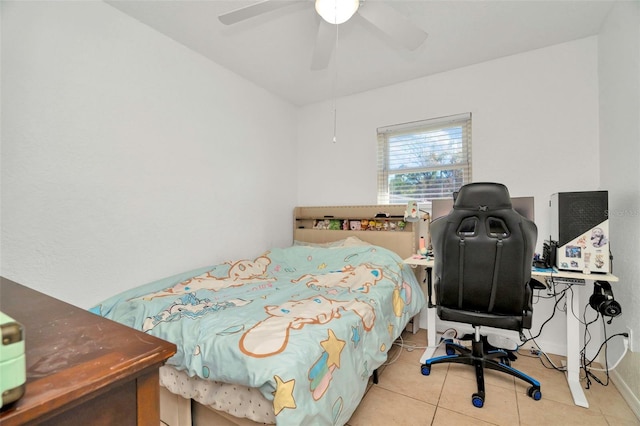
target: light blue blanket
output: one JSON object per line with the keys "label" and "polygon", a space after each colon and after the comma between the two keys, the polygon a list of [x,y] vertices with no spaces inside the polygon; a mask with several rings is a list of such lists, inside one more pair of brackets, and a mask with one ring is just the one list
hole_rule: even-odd
{"label": "light blue blanket", "polygon": [[189,272],[132,289],[111,298],[91,310],[95,313],[175,343],[178,348],[176,355],[169,359],[168,364],[202,378],[259,388],[266,398],[273,401],[277,425],[341,425],[347,422],[364,394],[369,377],[386,359],[386,353],[412,317],[420,311],[425,299],[413,272],[395,253],[377,246],[361,246],[345,248],[325,248],[294,246],[283,249],[274,249],[253,260],[230,262]]}

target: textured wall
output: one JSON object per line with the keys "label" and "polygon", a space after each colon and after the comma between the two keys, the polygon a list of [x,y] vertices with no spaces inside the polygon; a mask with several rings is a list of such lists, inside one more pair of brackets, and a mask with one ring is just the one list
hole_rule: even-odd
{"label": "textured wall", "polygon": [[[623,332],[627,326],[633,329],[635,353],[628,353],[614,373],[620,385],[636,414],[640,419],[640,287],[639,283],[640,271],[640,181],[640,85],[640,2],[617,2],[601,31],[599,38],[600,133],[601,187],[610,191],[610,225],[615,274],[619,276],[620,282],[613,285],[614,295],[622,306],[623,314],[613,322],[614,332]],[[609,350],[609,359],[616,361],[623,351],[619,339]]]}
{"label": "textured wall", "polygon": [[84,308],[129,287],[198,267],[240,257],[254,256],[273,245],[291,244],[291,219],[297,191],[295,172],[296,108],[102,2],[2,2],[2,247],[1,274]]}

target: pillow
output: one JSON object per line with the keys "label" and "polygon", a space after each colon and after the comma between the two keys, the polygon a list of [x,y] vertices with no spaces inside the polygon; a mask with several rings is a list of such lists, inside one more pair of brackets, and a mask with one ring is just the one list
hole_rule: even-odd
{"label": "pillow", "polygon": [[348,238],[330,242],[324,243],[314,243],[295,240],[293,246],[304,246],[324,248],[329,248],[350,247],[372,245],[354,236],[347,237]]}
{"label": "pillow", "polygon": [[358,238],[359,237],[351,236],[344,240],[342,247],[366,246],[371,245],[371,244]]}
{"label": "pillow", "polygon": [[316,247],[323,248],[342,247],[343,243],[347,240],[346,239],[342,239],[342,240],[324,243],[314,243],[296,240],[295,240],[293,245],[296,246],[303,246]]}

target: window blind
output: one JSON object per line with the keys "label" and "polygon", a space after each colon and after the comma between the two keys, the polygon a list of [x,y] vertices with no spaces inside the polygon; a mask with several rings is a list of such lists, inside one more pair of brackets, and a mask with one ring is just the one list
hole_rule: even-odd
{"label": "window blind", "polygon": [[378,203],[405,203],[411,200],[424,203],[439,198],[448,198],[464,184],[471,182],[471,113],[462,114],[378,128]]}

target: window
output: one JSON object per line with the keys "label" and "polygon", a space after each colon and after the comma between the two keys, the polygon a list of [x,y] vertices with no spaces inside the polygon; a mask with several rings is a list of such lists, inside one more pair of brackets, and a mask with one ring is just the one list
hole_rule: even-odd
{"label": "window", "polygon": [[448,198],[464,184],[471,182],[471,113],[457,115],[391,126],[378,129],[378,204],[405,203],[411,200],[424,203],[435,199]]}

